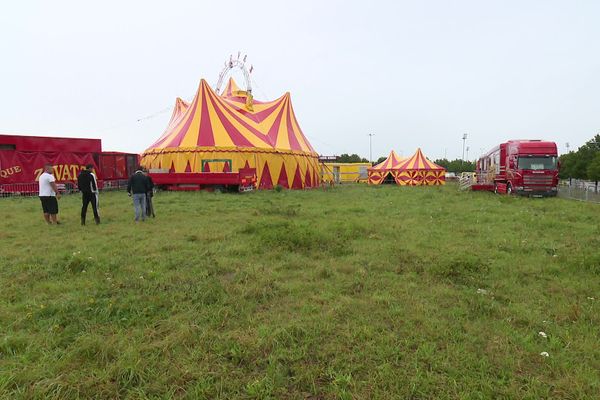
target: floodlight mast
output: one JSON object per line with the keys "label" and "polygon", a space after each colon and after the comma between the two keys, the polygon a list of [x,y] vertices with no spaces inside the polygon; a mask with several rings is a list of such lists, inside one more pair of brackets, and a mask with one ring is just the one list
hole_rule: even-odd
{"label": "floodlight mast", "polygon": [[220,73],[217,83],[215,87],[215,93],[220,94],[223,83],[226,77],[233,69],[237,68],[241,70],[246,84],[246,91],[250,94],[252,94],[252,91],[250,75],[253,69],[253,65],[247,70],[245,63],[247,58],[246,54],[241,61],[240,58],[241,53],[239,52],[235,61],[231,55],[229,61],[225,62],[225,66]]}

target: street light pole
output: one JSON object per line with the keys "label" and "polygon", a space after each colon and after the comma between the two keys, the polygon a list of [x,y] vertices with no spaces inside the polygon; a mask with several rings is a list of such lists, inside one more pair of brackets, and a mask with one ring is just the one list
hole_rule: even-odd
{"label": "street light pole", "polygon": [[372,137],[375,136],[374,134],[370,133],[368,134],[369,138],[369,153],[370,159],[369,157],[369,162],[372,163]]}
{"label": "street light pole", "polygon": [[463,142],[463,148],[462,157],[462,161],[464,164],[465,150],[465,145],[467,137],[467,133],[465,133],[462,138]]}

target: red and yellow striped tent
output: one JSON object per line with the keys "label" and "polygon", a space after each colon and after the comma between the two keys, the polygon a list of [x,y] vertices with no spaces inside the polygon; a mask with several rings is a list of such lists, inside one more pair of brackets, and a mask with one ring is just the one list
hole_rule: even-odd
{"label": "red and yellow striped tent", "polygon": [[395,181],[398,171],[398,167],[403,159],[400,157],[392,150],[386,160],[368,169],[368,184],[382,184],[387,178],[388,182]]}
{"label": "red and yellow striped tent", "polygon": [[241,90],[231,78],[221,96],[217,95],[205,80],[201,80],[195,97],[189,104],[178,98],[170,120],[164,133],[142,154],[141,165],[154,169],[167,169],[172,172],[234,172],[244,167],[257,168],[258,188],[267,189],[277,185],[296,189],[318,186],[320,182],[318,155],[302,132],[293,110],[289,92],[274,101],[261,102],[253,99],[250,93]]}
{"label": "red and yellow striped tent", "polygon": [[397,159],[397,155],[392,151],[388,159],[369,170],[369,184],[379,184],[393,181],[399,185],[408,185],[412,186],[429,185],[441,185],[445,184],[445,174],[446,170],[442,167],[430,161],[425,157],[420,148],[418,148],[414,155],[409,158],[395,162],[394,155]]}

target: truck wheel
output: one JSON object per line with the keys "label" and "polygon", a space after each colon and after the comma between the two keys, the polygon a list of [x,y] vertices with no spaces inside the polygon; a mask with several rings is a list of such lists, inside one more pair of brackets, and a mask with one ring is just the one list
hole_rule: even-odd
{"label": "truck wheel", "polygon": [[508,183],[507,186],[506,192],[509,196],[513,194],[512,187],[510,183]]}

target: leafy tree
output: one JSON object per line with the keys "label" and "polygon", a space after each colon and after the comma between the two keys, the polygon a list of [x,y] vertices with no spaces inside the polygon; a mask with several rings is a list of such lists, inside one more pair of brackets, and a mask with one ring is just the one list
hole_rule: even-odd
{"label": "leafy tree", "polygon": [[367,163],[370,161],[365,158],[360,157],[358,154],[351,154],[351,155],[344,153],[345,154],[341,154],[335,162],[338,163]]}
{"label": "leafy tree", "polygon": [[448,172],[449,170],[450,161],[445,158],[443,159],[438,159],[434,161],[437,165],[444,167]]}
{"label": "leafy tree", "polygon": [[387,156],[381,156],[383,157],[379,157],[374,163],[374,165],[376,165],[386,160],[387,158]]}
{"label": "leafy tree", "polygon": [[471,172],[475,171],[475,163],[470,161],[464,161],[460,159],[456,159],[450,161],[446,159],[438,159],[433,162],[445,168],[449,172],[459,173],[464,172]]}
{"label": "leafy tree", "polygon": [[561,179],[565,179],[569,178],[574,177],[575,164],[577,160],[577,156],[575,152],[572,151],[568,153],[561,155],[559,159],[560,161],[560,165],[559,176]]}
{"label": "leafy tree", "polygon": [[580,153],[580,159],[577,164],[578,170],[577,172],[581,171],[581,175],[583,179],[595,180],[589,174],[589,167],[600,152],[600,134],[597,135],[578,149],[578,153]]}
{"label": "leafy tree", "polygon": [[589,151],[596,152],[600,152],[600,134],[596,134],[592,139],[587,142],[582,147]]}
{"label": "leafy tree", "polygon": [[600,180],[600,152],[598,152],[588,166],[587,172],[589,181],[590,180],[595,181],[596,191],[597,193],[598,189],[598,183]]}
{"label": "leafy tree", "polygon": [[600,133],[579,148],[576,152],[571,152],[560,157],[561,165],[561,169],[560,174],[561,178],[573,178],[594,180],[590,175],[590,166],[600,152]]}

